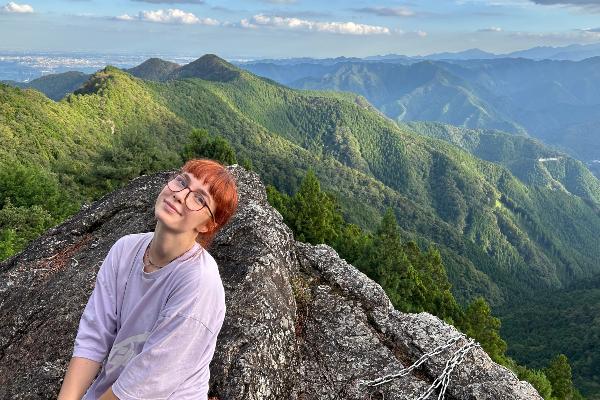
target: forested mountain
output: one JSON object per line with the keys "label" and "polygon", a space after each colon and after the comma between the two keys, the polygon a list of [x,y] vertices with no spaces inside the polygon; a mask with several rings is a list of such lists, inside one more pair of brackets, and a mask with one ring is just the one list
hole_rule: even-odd
{"label": "forested mountain", "polygon": [[[600,311],[600,273],[593,278],[577,282],[563,289],[540,292],[527,300],[508,303],[496,310],[502,317],[501,335],[510,343],[508,354],[534,368],[543,368],[557,352],[567,355],[574,370],[578,372],[575,378],[575,384],[587,393],[600,393],[600,354],[595,352],[600,326],[597,316]],[[431,122],[409,122],[409,126],[420,133],[450,142],[483,159],[504,165],[526,185],[541,185],[579,196],[592,202],[599,203],[600,183],[581,162],[555,150],[549,149],[535,139],[491,130],[475,130]],[[594,378],[584,380],[581,375]]]}
{"label": "forested mountain", "polygon": [[406,65],[387,63],[364,62],[340,63],[329,66],[252,64],[243,67],[296,88],[322,89],[348,91],[362,95],[385,114],[396,121],[425,120],[449,123],[470,128],[493,128],[515,133],[525,133],[566,151],[585,162],[600,159],[600,137],[597,133],[600,120],[600,56],[577,62],[565,61],[511,59],[427,61]]}
{"label": "forested mountain", "polygon": [[595,400],[600,392],[600,355],[597,350],[600,331],[600,274],[591,279],[580,282],[568,288],[541,293],[533,298],[498,310],[502,316],[502,336],[510,343],[508,354],[533,368],[543,368],[554,355],[559,352],[567,355],[574,372],[574,381],[577,387]]}
{"label": "forested mountain", "polygon": [[151,58],[136,67],[125,70],[132,75],[143,79],[150,80],[161,80],[175,70],[181,66],[179,64],[167,61],[157,58]]}
{"label": "forested mountain", "polygon": [[214,81],[228,81],[239,77],[240,70],[227,62],[217,57],[202,57],[192,62],[183,66],[156,58],[151,58],[138,66],[127,70],[132,75],[146,80],[159,81],[188,78],[188,77]]}
{"label": "forested mountain", "polygon": [[[402,236],[423,245],[434,244],[439,248],[456,296],[463,303],[482,293],[494,306],[506,305],[598,274],[600,219],[597,182],[571,166],[549,171],[545,181],[516,178],[509,167],[475,157],[468,151],[447,142],[418,133],[424,127],[397,124],[381,115],[364,98],[350,94],[293,90],[244,71],[211,54],[172,71],[164,82],[144,81],[111,66],[93,75],[79,90],[56,103],[37,92],[0,85],[0,138],[6,145],[0,149],[0,233],[4,254],[10,254],[10,249],[76,209],[82,203],[140,174],[177,166],[194,128],[202,128],[229,141],[240,159],[248,161],[264,180],[286,193],[295,193],[308,168],[312,168],[325,189],[336,194],[347,219],[366,229],[374,229],[387,206],[394,210]],[[12,229],[16,222],[27,228],[24,236]],[[559,190],[551,182],[560,183],[566,190]]]}
{"label": "forested mountain", "polygon": [[432,122],[406,122],[408,126],[421,134],[441,139],[465,149],[479,158],[501,164],[508,168],[514,176],[527,185],[544,186],[552,189],[574,194],[593,203],[600,204],[600,182],[581,161],[577,160],[562,152],[549,148],[538,140],[525,136],[509,134],[503,131],[479,129],[470,129],[444,124]]}
{"label": "forested mountain", "polygon": [[86,81],[89,79],[90,75],[81,72],[73,71],[68,72],[46,75],[28,82],[5,81],[3,83],[22,88],[32,88],[44,93],[50,98],[57,101],[64,97],[67,93],[71,93],[81,86]]}

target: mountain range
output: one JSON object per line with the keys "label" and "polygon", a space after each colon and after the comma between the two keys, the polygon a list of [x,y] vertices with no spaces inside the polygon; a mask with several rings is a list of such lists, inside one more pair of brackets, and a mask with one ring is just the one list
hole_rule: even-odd
{"label": "mountain range", "polygon": [[542,140],[545,144],[562,150],[585,162],[591,167],[594,160],[600,159],[600,137],[597,133],[600,120],[600,56],[577,62],[565,61],[510,59],[435,61],[423,61],[407,65],[382,62],[344,62],[331,65],[311,64],[281,65],[266,63],[255,63],[244,67],[257,74],[295,88],[324,90],[347,91],[361,95],[386,115],[396,121],[435,121],[470,128],[498,129],[515,134],[527,135]]}
{"label": "mountain range", "polygon": [[[439,248],[456,296],[463,303],[481,294],[496,306],[514,310],[522,303],[599,275],[600,249],[596,243],[600,233],[600,183],[581,162],[532,138],[486,129],[470,129],[429,122],[408,123],[388,119],[364,97],[351,93],[295,90],[253,74],[210,54],[182,67],[156,58],[126,72],[110,66],[92,75],[83,85],[57,102],[36,91],[0,85],[0,101],[8,107],[2,111],[0,137],[6,145],[0,150],[0,174],[6,174],[30,164],[51,172],[49,180],[64,189],[90,186],[90,177],[114,178],[114,174],[143,173],[179,163],[176,155],[186,143],[191,129],[202,128],[229,141],[240,159],[248,159],[264,181],[291,195],[309,168],[313,169],[325,188],[336,195],[348,220],[366,229],[373,229],[386,207],[393,207],[404,237],[415,240],[422,246],[434,245]],[[424,62],[406,68],[419,68],[425,81],[438,74],[454,85],[469,84],[451,68],[469,70],[457,63],[441,71],[436,63]],[[596,352],[581,363],[592,363],[600,358]],[[591,379],[577,371],[579,380]],[[414,92],[406,83],[404,90]]]}

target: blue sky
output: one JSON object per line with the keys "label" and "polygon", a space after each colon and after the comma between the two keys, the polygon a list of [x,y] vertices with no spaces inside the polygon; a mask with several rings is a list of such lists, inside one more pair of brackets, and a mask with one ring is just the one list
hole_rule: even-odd
{"label": "blue sky", "polygon": [[201,0],[65,0],[58,1],[26,0],[7,2],[0,1],[0,51],[14,50],[33,51],[86,51],[151,54],[176,54],[193,56],[212,53],[228,58],[367,56],[381,54],[421,55],[445,51],[458,51],[476,47],[486,51],[502,53],[538,46],[562,46],[575,43],[600,43],[600,0],[437,0],[361,2],[357,1],[268,0],[223,1]]}

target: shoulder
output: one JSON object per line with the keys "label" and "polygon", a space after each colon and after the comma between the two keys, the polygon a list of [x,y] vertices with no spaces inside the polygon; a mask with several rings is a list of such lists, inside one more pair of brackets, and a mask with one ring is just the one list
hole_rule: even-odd
{"label": "shoulder", "polygon": [[204,248],[197,256],[179,266],[176,280],[170,298],[171,312],[175,312],[181,315],[195,319],[202,323],[213,332],[218,331],[223,320],[226,308],[225,301],[225,292],[216,261]]}
{"label": "shoulder", "polygon": [[193,296],[208,296],[215,297],[217,301],[224,303],[224,299],[225,295],[222,281],[217,263],[210,253],[206,249],[202,249],[197,256],[180,266],[178,280],[180,285],[184,284],[190,288]]}
{"label": "shoulder", "polygon": [[150,236],[152,236],[154,232],[146,232],[142,233],[129,234],[121,237],[112,245],[105,259],[111,264],[115,274],[119,275],[120,271],[126,263],[127,265],[135,255],[136,251],[140,246],[142,242],[150,240]]}
{"label": "shoulder", "polygon": [[123,236],[116,241],[113,247],[118,248],[128,248],[139,243],[152,236],[153,236],[153,232],[145,232],[139,233],[130,234]]}

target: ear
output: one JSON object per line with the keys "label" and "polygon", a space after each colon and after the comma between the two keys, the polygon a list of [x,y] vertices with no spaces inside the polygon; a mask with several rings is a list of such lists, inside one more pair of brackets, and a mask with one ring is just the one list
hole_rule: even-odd
{"label": "ear", "polygon": [[200,225],[195,228],[195,231],[199,233],[207,233],[209,231],[209,227],[208,224],[203,224],[205,225]]}
{"label": "ear", "polygon": [[212,221],[209,221],[204,224],[196,227],[195,226],[195,231],[199,233],[203,233],[203,234],[207,233],[211,231],[213,227],[212,225],[213,225]]}

